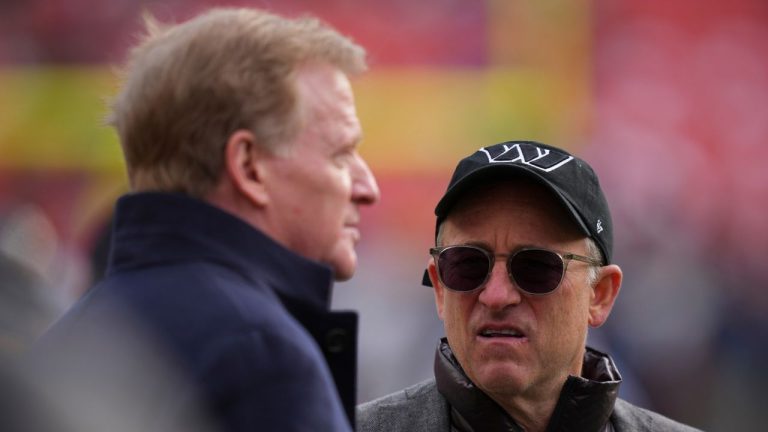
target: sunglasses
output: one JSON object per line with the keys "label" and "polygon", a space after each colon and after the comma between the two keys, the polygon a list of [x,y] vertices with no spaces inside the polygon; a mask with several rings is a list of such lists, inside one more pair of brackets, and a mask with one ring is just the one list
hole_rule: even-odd
{"label": "sunglasses", "polygon": [[549,250],[533,248],[524,248],[510,254],[495,254],[485,249],[470,245],[453,245],[429,249],[435,260],[439,279],[442,285],[454,291],[469,292],[481,288],[489,279],[496,257],[506,257],[507,272],[512,282],[520,289],[528,294],[539,295],[549,294],[559,287],[566,271],[568,263],[572,260],[581,261],[596,266],[602,266],[601,262],[595,259],[575,254],[561,254]]}

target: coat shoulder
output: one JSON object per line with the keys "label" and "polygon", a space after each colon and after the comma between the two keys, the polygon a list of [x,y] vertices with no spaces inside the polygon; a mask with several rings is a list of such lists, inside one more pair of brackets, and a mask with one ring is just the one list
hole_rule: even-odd
{"label": "coat shoulder", "polygon": [[633,405],[628,402],[621,399],[617,399],[611,419],[617,432],[625,431],[668,432],[701,432],[700,430],[675,421],[655,412]]}
{"label": "coat shoulder", "polygon": [[426,432],[433,431],[447,431],[449,427],[449,414],[447,402],[438,391],[434,379],[430,379],[402,390],[357,406],[357,430],[361,432],[382,432],[386,431],[399,432],[422,431]]}

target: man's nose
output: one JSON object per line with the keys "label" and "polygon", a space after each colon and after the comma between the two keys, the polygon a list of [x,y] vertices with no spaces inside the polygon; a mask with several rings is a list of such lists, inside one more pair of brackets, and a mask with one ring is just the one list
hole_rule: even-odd
{"label": "man's nose", "polygon": [[368,165],[360,155],[356,155],[356,162],[352,168],[352,199],[354,203],[365,205],[372,205],[380,200],[380,191],[378,185],[374,176]]}
{"label": "man's nose", "polygon": [[511,305],[518,304],[521,300],[521,294],[519,290],[512,282],[507,272],[505,258],[498,257],[495,261],[489,277],[485,285],[479,294],[478,301],[487,307],[492,310],[501,310]]}

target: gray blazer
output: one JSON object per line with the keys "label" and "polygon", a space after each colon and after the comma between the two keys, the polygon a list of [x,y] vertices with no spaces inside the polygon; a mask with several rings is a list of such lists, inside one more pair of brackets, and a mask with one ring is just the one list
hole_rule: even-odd
{"label": "gray blazer", "polygon": [[[447,401],[438,391],[434,379],[430,379],[390,395],[357,406],[357,432],[450,432],[449,407]],[[661,432],[693,432],[698,430],[666,418],[661,415],[633,405],[621,399],[617,399],[610,420],[614,431]]]}

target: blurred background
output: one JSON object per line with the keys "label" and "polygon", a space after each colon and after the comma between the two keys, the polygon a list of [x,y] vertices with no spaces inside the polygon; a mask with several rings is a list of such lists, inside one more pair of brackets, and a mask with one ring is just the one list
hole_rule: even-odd
{"label": "blurred background", "polygon": [[107,101],[117,88],[112,66],[120,64],[141,28],[141,14],[147,10],[163,21],[181,21],[211,6],[258,6],[291,16],[311,13],[324,19],[369,49],[371,71],[353,83],[366,138],[361,151],[377,175],[383,194],[381,204],[365,212],[358,274],[335,289],[334,307],[361,311],[358,400],[366,401],[430,377],[434,350],[442,331],[430,289],[419,285],[434,233],[433,207],[443,192],[456,161],[482,146],[512,139],[532,139],[564,147],[591,162],[600,177],[614,214],[616,259],[627,278],[609,323],[590,334],[590,344],[613,354],[625,379],[620,396],[706,430],[758,430],[766,424],[764,389],[768,387],[768,245],[768,3],[763,0],[700,1],[518,0],[275,0],[271,1],[155,0],[1,0],[0,9],[0,349],[4,357],[20,352],[42,329],[101,275],[105,253],[100,242],[115,199],[128,185],[116,136],[104,123]]}

